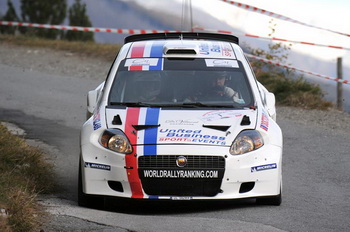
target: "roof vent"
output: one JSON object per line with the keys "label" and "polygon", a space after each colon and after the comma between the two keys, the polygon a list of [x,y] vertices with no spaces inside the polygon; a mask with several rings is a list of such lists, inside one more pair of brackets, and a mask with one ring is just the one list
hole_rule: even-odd
{"label": "roof vent", "polygon": [[178,55],[176,54],[183,55],[194,55],[199,54],[199,49],[198,45],[191,43],[181,43],[175,42],[177,43],[168,43],[164,46],[164,50],[163,50],[165,55]]}
{"label": "roof vent", "polygon": [[189,54],[193,55],[197,54],[195,50],[191,49],[171,49],[167,50],[165,54],[169,55],[172,54]]}

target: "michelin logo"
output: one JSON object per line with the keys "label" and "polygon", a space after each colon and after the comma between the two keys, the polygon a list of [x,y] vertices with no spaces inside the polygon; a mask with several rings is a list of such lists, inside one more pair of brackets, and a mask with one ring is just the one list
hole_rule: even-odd
{"label": "michelin logo", "polygon": [[268,170],[275,169],[277,168],[277,164],[275,163],[271,164],[268,164],[259,166],[251,167],[251,172],[254,172]]}
{"label": "michelin logo", "polygon": [[109,171],[111,170],[111,166],[102,164],[94,163],[85,162],[85,168],[91,168],[105,170]]}

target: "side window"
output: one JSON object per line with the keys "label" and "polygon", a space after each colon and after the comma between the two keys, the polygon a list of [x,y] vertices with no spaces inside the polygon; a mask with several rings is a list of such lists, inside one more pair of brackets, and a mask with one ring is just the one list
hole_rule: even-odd
{"label": "side window", "polygon": [[258,81],[251,65],[249,61],[245,55],[245,58],[249,66],[250,71],[254,77],[255,82],[256,82],[260,97],[264,105],[266,106],[266,98],[265,93],[262,88],[266,88],[259,82]]}

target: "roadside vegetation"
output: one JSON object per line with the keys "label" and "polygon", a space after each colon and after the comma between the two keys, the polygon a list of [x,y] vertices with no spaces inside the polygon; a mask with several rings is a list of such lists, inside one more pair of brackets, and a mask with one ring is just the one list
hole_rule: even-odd
{"label": "roadside vegetation", "polygon": [[45,158],[44,153],[37,148],[31,147],[26,144],[25,140],[13,135],[1,124],[0,125],[0,202],[0,231],[8,232],[12,231],[17,232],[21,232],[40,231],[39,227],[44,217],[44,211],[41,206],[37,203],[37,195],[43,193],[48,193],[54,190],[54,174],[52,166]]}
{"label": "roadside vegetation", "polygon": [[[250,60],[251,64],[258,81],[264,85],[269,91],[275,94],[276,100],[276,104],[279,105],[297,107],[307,109],[312,109],[327,110],[334,107],[333,103],[324,100],[324,94],[322,90],[318,85],[307,82],[303,77],[303,76],[290,69],[285,69],[271,64],[267,64],[256,60]],[[280,43],[275,44],[270,44],[267,51],[260,49],[253,49],[248,47],[249,53],[256,56],[280,63],[285,63],[288,57],[288,53],[291,45],[284,45]]]}
{"label": "roadside vegetation", "polygon": [[[334,107],[332,103],[324,100],[324,94],[322,90],[318,85],[307,82],[303,76],[292,70],[279,67],[271,64],[267,64],[256,60],[250,60],[251,64],[255,74],[260,83],[262,83],[269,91],[274,93],[276,98],[276,104],[280,105],[296,107],[307,109],[312,109],[327,110]],[[270,43],[267,50],[261,49],[260,48],[254,49],[247,45],[245,46],[250,54],[275,62],[283,64],[287,64],[289,53],[292,47],[292,44],[282,43]],[[272,18],[269,23],[269,27],[270,31],[269,36],[272,38],[276,31],[276,24]]]}
{"label": "roadside vegetation", "polygon": [[85,42],[81,41],[54,40],[46,39],[33,36],[17,35],[16,36],[12,35],[0,34],[0,42],[4,42],[15,45],[36,48],[47,48],[59,51],[65,51],[103,59],[109,61],[114,59],[121,46],[117,44],[99,44],[92,41]]}

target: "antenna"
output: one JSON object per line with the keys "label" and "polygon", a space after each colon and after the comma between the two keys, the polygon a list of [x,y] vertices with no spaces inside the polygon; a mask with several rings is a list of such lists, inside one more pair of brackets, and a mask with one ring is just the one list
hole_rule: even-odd
{"label": "antenna", "polygon": [[[192,0],[182,0],[182,8],[181,25],[181,30],[184,31],[193,31],[193,26],[192,9]],[[187,24],[187,28],[186,26]]]}

